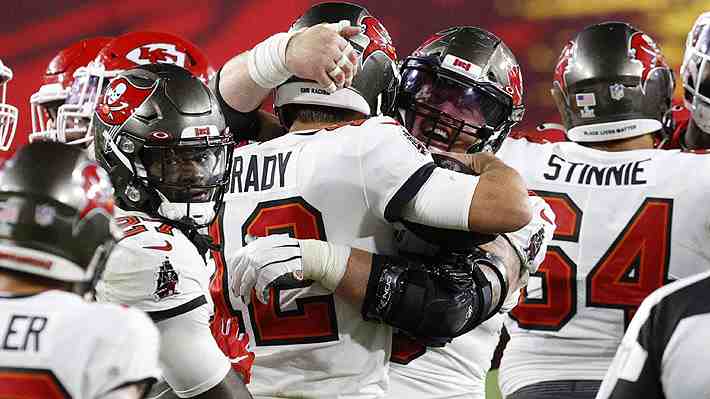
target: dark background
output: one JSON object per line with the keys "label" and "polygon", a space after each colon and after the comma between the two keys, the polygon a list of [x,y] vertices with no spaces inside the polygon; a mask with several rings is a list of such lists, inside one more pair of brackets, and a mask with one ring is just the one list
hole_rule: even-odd
{"label": "dark background", "polygon": [[[272,33],[287,30],[291,22],[309,6],[319,2],[308,0],[129,0],[99,1],[59,0],[54,2],[5,0],[0,19],[0,59],[13,69],[15,76],[9,87],[9,101],[20,109],[20,121],[14,146],[24,143],[30,128],[29,97],[38,88],[45,66],[58,50],[81,38],[99,35],[115,35],[134,30],[160,30],[184,36],[203,48],[217,68],[232,56],[251,47]],[[557,120],[549,94],[552,71],[561,48],[574,34],[586,25],[607,20],[621,20],[630,22],[653,36],[677,71],[681,60],[685,37],[694,20],[708,5],[707,1],[661,0],[626,1],[622,0],[468,0],[379,1],[369,0],[354,0],[369,9],[388,29],[401,57],[406,56],[431,33],[452,25],[477,25],[496,33],[509,45],[522,65],[527,111],[522,128],[530,128],[543,121]]]}

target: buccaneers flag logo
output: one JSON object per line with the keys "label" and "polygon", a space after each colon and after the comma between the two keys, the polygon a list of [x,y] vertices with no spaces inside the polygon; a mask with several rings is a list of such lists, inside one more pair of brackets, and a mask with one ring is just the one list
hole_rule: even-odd
{"label": "buccaneers flag logo", "polygon": [[375,18],[371,16],[367,16],[362,19],[361,24],[364,30],[363,34],[369,38],[369,43],[363,52],[362,59],[364,63],[371,54],[378,51],[381,51],[391,59],[396,61],[396,51],[392,44],[392,41],[389,34],[382,24]]}
{"label": "buccaneers flag logo", "polygon": [[645,84],[649,74],[657,68],[668,68],[667,64],[656,43],[647,35],[641,32],[636,32],[629,38],[629,55],[632,61],[638,62],[642,65],[641,82],[640,81],[641,89],[645,91]]}
{"label": "buccaneers flag logo", "polygon": [[150,96],[157,86],[157,80],[151,87],[140,87],[133,84],[126,77],[120,77],[112,81],[108,86],[102,99],[97,106],[97,114],[101,120],[105,124],[113,126],[122,125],[127,119],[131,117],[136,108],[140,107],[146,99]]}

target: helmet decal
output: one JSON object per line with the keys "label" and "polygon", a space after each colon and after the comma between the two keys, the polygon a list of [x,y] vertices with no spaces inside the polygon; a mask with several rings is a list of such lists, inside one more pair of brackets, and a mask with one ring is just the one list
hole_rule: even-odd
{"label": "helmet decal", "polygon": [[519,65],[516,65],[508,70],[508,76],[509,86],[506,86],[506,90],[512,97],[512,101],[514,106],[522,105],[523,95],[523,87],[521,69]]}
{"label": "helmet decal", "polygon": [[366,16],[361,20],[361,25],[363,30],[363,34],[369,38],[369,43],[363,52],[362,59],[364,63],[370,55],[378,51],[382,51],[389,58],[394,61],[396,60],[396,51],[392,43],[391,37],[383,25],[373,16]]}
{"label": "helmet decal", "polygon": [[93,162],[87,162],[80,170],[81,186],[85,194],[87,200],[85,205],[78,215],[80,221],[96,212],[104,212],[109,215],[113,215],[114,207],[113,194],[113,190],[108,174],[99,166]]}
{"label": "helmet decal", "polygon": [[186,54],[176,48],[175,44],[163,43],[149,43],[133,49],[126,54],[127,59],[137,64],[142,65],[160,63],[170,63],[185,68]]}
{"label": "helmet decal", "polygon": [[645,85],[649,74],[657,68],[669,68],[659,48],[652,38],[642,32],[638,31],[631,35],[628,46],[629,56],[633,62],[637,62],[641,64],[643,69],[641,75],[641,80],[640,84],[642,91],[645,91]]}
{"label": "helmet decal", "polygon": [[570,71],[573,60],[574,49],[575,43],[570,41],[563,49],[561,54],[555,67],[554,72],[553,84],[558,86],[564,95],[567,96],[567,87],[566,74]]}
{"label": "helmet decal", "polygon": [[101,121],[112,126],[122,125],[132,115],[136,108],[140,107],[151,95],[158,85],[157,81],[152,85],[148,87],[140,87],[133,84],[126,77],[119,77],[111,82],[107,88],[102,100],[99,103],[96,109],[97,114]]}

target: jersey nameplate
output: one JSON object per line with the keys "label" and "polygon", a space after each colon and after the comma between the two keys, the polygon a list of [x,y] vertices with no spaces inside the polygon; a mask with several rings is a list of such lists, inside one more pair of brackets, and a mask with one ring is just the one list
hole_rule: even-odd
{"label": "jersey nameplate", "polygon": [[2,341],[0,350],[7,351],[23,351],[40,352],[40,337],[47,324],[47,318],[42,316],[12,314],[9,319],[6,330],[2,334]]}
{"label": "jersey nameplate", "polygon": [[570,162],[555,154],[551,154],[545,166],[542,170],[542,180],[547,181],[566,184],[603,187],[630,186],[641,186],[653,184],[654,176],[652,172],[650,158],[613,165],[596,165],[578,162]]}
{"label": "jersey nameplate", "polygon": [[294,151],[288,151],[269,155],[237,155],[234,159],[230,188],[230,193],[243,193],[263,191],[276,188],[284,188],[286,185],[286,169]]}

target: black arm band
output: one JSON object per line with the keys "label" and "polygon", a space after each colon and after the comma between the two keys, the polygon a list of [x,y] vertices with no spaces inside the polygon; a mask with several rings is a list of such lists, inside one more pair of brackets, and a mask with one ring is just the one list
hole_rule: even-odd
{"label": "black arm band", "polygon": [[235,137],[235,141],[244,140],[256,140],[260,129],[260,123],[258,115],[259,108],[249,112],[244,113],[234,109],[226,102],[220,92],[219,85],[222,68],[221,68],[210,83],[210,85],[218,101],[220,107],[225,118],[226,125]]}
{"label": "black arm band", "polygon": [[[418,260],[374,255],[362,312],[364,319],[382,322],[398,328],[415,337],[453,338],[469,331],[495,314],[503,302],[502,298],[493,298],[494,292],[498,292],[503,298],[507,291],[507,287],[504,276],[499,270],[505,270],[500,259],[480,249],[465,254],[447,255],[444,259],[433,261],[429,259]],[[497,272],[485,274],[481,268],[489,268]]]}

